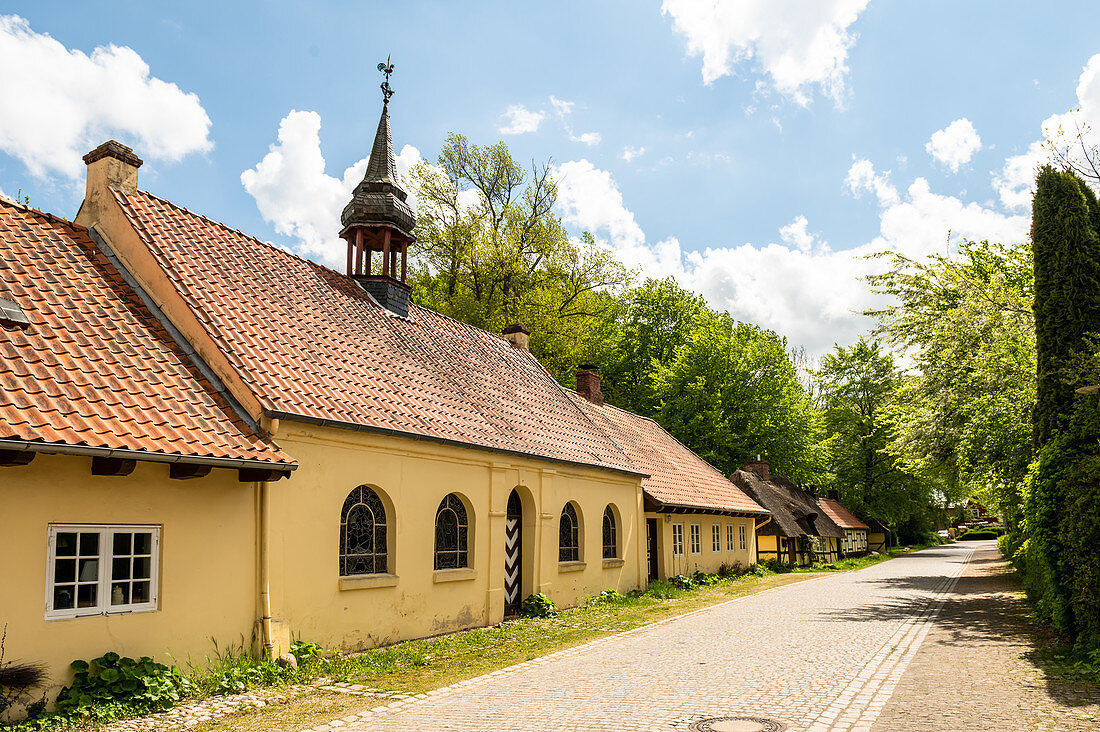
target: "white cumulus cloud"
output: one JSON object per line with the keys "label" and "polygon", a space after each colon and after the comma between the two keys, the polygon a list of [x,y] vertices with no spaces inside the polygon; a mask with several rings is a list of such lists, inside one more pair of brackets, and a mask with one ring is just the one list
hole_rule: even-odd
{"label": "white cumulus cloud", "polygon": [[503,116],[505,121],[498,129],[502,134],[515,135],[536,132],[547,113],[540,111],[530,111],[522,104],[515,104],[508,107]]}
{"label": "white cumulus cloud", "polygon": [[[321,116],[313,111],[291,110],[280,122],[277,141],[270,146],[269,151],[255,167],[241,173],[241,182],[248,193],[253,197],[264,220],[272,224],[277,232],[297,240],[296,252],[334,267],[339,267],[344,260],[347,245],[338,237],[341,212],[350,199],[352,190],[364,176],[369,155],[346,167],[339,179],[325,173],[326,163],[320,147]],[[420,152],[414,147],[405,144],[397,158],[398,174],[403,177],[420,159]]]}
{"label": "white cumulus cloud", "polygon": [[1100,145],[1100,52],[1090,58],[1079,77],[1076,92],[1078,103],[1078,111],[1051,115],[1041,125],[1041,138],[1031,143],[1023,153],[1007,158],[1002,168],[993,180],[1002,203],[1016,209],[1030,208],[1037,168],[1049,159],[1046,141],[1065,139],[1059,133],[1064,132],[1072,137],[1076,135],[1078,123],[1091,129],[1091,134],[1086,135],[1088,143],[1092,145]]}
{"label": "white cumulus cloud", "polygon": [[965,237],[1013,242],[1025,238],[1029,222],[1025,216],[1013,216],[932,192],[926,180],[918,178],[902,193],[891,183],[889,172],[878,172],[869,160],[856,160],[848,171],[846,183],[853,194],[872,193],[877,204],[880,226],[877,236],[850,249],[833,250],[812,228],[803,214],[778,230],[778,241],[764,244],[744,243],[714,246],[698,251],[685,251],[675,237],[651,244],[628,207],[613,176],[584,159],[561,164],[554,170],[559,189],[559,211],[567,225],[590,231],[607,244],[625,264],[655,278],[674,275],[682,285],[701,293],[713,307],[728,310],[736,318],[770,328],[814,354],[825,353],[834,343],[849,344],[871,326],[861,311],[881,305],[861,278],[882,268],[882,263],[865,256],[880,251],[897,251],[916,258],[946,250],[949,232],[954,243]]}
{"label": "white cumulus cloud", "polygon": [[976,152],[981,149],[982,145],[979,135],[970,120],[965,117],[952,122],[946,127],[933,133],[926,145],[926,151],[935,159],[946,166],[953,172],[958,172],[959,168],[968,163]]}
{"label": "white cumulus cloud", "polygon": [[709,84],[726,75],[733,75],[739,66],[750,65],[766,74],[775,89],[802,105],[808,105],[815,85],[838,105],[845,99],[848,52],[857,37],[850,29],[870,0],[739,0],[735,2],[719,2],[715,0],[664,0],[661,11],[671,17],[676,31],[686,38],[688,55],[702,58],[703,83]]}
{"label": "white cumulus cloud", "polygon": [[625,146],[620,154],[620,158],[629,163],[642,155],[646,152],[646,148],[643,146],[634,147],[630,146]]}
{"label": "white cumulus cloud", "polygon": [[571,142],[579,142],[589,146],[599,145],[602,140],[602,137],[599,132],[588,132],[578,135],[570,135]]}
{"label": "white cumulus cloud", "polygon": [[150,75],[149,66],[133,49],[111,45],[97,47],[90,55],[68,48],[50,36],[33,31],[26,20],[16,15],[0,16],[0,68],[5,69],[3,84],[7,102],[0,106],[0,150],[23,162],[32,175],[43,177],[53,174],[74,178],[83,175],[82,155],[112,136],[133,147],[139,156],[175,161],[190,153],[209,151],[213,146],[209,136],[211,122],[197,95],[182,91],[178,86]]}

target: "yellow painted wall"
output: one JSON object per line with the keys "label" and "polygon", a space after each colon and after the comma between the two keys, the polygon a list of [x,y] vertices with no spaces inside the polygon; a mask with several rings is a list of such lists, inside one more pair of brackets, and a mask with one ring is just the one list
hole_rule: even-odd
{"label": "yellow painted wall", "polygon": [[[274,529],[271,541],[272,612],[277,624],[286,623],[292,636],[331,647],[358,648],[500,622],[503,616],[504,540],[507,499],[517,485],[524,500],[524,595],[543,591],[560,607],[569,607],[610,587],[624,593],[645,584],[645,555],[640,478],[619,474],[369,433],[313,426],[283,420],[275,439],[301,465],[291,478],[272,485],[270,522]],[[373,487],[386,502],[390,544],[388,576],[341,580],[338,566],[340,511],[347,494],[361,484]],[[468,506],[471,523],[471,571],[434,571],[434,521],[439,502],[450,492],[458,493]],[[561,565],[558,561],[559,516],[568,500],[578,505],[582,531],[582,565]],[[617,512],[620,562],[602,559],[602,515],[609,502]]]}
{"label": "yellow painted wall", "polygon": [[[71,679],[67,666],[74,659],[89,659],[110,651],[133,656],[150,655],[162,662],[186,665],[188,660],[203,661],[214,651],[213,637],[222,648],[251,642],[257,601],[256,538],[256,490],[254,484],[238,483],[236,470],[214,469],[207,477],[185,481],[169,479],[166,464],[139,463],[131,476],[91,476],[91,458],[39,454],[30,465],[0,468],[0,557],[4,557],[0,578],[0,625],[7,625],[5,660],[41,661],[47,664],[51,678],[50,698]],[[49,524],[148,524],[161,526],[158,607],[157,611],[46,620],[47,534]]]}
{"label": "yellow painted wall", "polygon": [[868,549],[876,551],[883,551],[886,547],[886,537],[884,533],[880,532],[870,532],[868,535]]}
{"label": "yellow painted wall", "polygon": [[[689,575],[697,571],[716,573],[722,564],[732,565],[739,564],[745,569],[756,561],[756,538],[753,519],[703,514],[679,514],[647,513],[646,518],[656,519],[659,533],[658,547],[659,551],[659,576],[665,578],[681,574]],[[677,524],[682,524],[684,533],[684,556],[673,556],[673,527]],[[691,552],[691,524],[700,525],[700,553],[696,555]],[[720,551],[714,552],[712,546],[712,528],[715,524],[720,527]],[[734,526],[734,551],[730,552],[727,545],[726,525]],[[740,550],[738,526],[745,526],[746,550]],[[643,548],[642,561],[646,557]]]}

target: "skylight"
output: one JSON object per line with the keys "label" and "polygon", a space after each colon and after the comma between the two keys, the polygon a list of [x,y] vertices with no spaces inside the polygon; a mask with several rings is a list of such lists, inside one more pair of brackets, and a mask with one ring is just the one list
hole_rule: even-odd
{"label": "skylight", "polygon": [[10,299],[0,298],[0,323],[11,323],[23,325],[29,324],[29,321],[25,314],[16,302]]}

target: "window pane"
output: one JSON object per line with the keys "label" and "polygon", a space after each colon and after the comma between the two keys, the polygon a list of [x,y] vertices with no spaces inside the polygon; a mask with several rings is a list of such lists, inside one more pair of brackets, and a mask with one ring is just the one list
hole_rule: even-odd
{"label": "window pane", "polygon": [[138,579],[149,579],[151,576],[151,558],[147,557],[135,557],[133,561],[133,578]]}
{"label": "window pane", "polygon": [[123,605],[129,603],[129,595],[130,585],[126,582],[112,584],[111,601],[111,605]]}
{"label": "window pane", "polygon": [[150,592],[150,583],[146,581],[147,582],[134,582],[132,586],[132,596],[131,600],[134,604],[139,603],[149,602],[151,597]]}
{"label": "window pane", "polygon": [[129,533],[120,533],[114,533],[113,542],[113,553],[119,556],[131,554],[131,540],[133,535]]}
{"label": "window pane", "polygon": [[79,539],[80,556],[89,556],[98,555],[99,551],[99,533],[81,533]]}
{"label": "window pane", "polygon": [[133,534],[133,553],[137,555],[140,554],[151,554],[152,550],[152,534],[147,533],[137,533]]}
{"label": "window pane", "polygon": [[72,609],[74,606],[75,585],[62,585],[55,587],[54,592],[53,607],[57,610],[63,610]]}
{"label": "window pane", "polygon": [[59,532],[56,536],[56,556],[76,556],[77,552],[77,534],[73,532]]}
{"label": "window pane", "polygon": [[98,578],[98,559],[93,558],[91,559],[80,559],[79,581],[83,582],[96,581]]}
{"label": "window pane", "polygon": [[77,600],[77,606],[81,608],[96,606],[97,585],[93,584],[82,585],[78,585]]}
{"label": "window pane", "polygon": [[64,583],[75,582],[76,576],[76,560],[60,558],[55,560],[55,583]]}
{"label": "window pane", "polygon": [[120,558],[114,558],[112,561],[112,580],[126,580],[130,578],[130,560],[127,556]]}

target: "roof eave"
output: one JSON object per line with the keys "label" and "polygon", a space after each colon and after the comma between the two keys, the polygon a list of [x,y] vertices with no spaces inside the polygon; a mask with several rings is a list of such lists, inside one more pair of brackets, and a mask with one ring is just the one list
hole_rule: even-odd
{"label": "roof eave", "polygon": [[214,456],[189,455],[117,448],[101,447],[63,443],[5,439],[0,439],[0,450],[10,450],[16,452],[33,452],[47,454],[59,454],[90,457],[106,457],[149,462],[205,465],[213,467],[234,469],[247,468],[258,468],[278,470],[288,472],[298,469],[297,462],[289,462],[255,459],[230,458]]}

